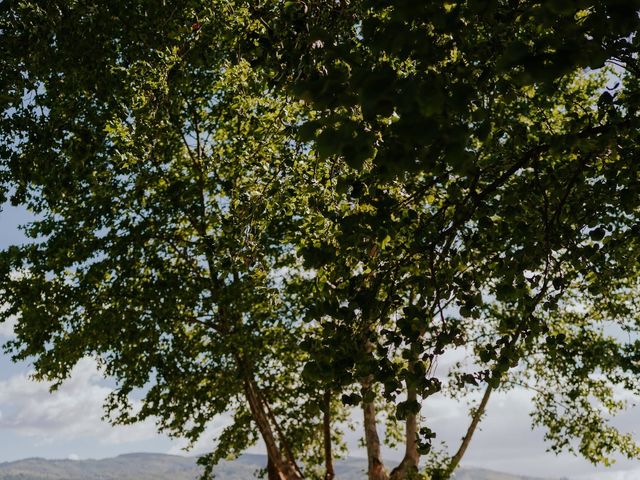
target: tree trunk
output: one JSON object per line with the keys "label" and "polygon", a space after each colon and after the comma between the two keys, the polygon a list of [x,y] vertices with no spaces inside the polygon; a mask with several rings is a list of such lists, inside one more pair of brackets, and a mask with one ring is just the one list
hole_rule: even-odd
{"label": "tree trunk", "polygon": [[268,480],[281,480],[282,478],[275,465],[271,457],[272,456],[268,456],[267,471]]}
{"label": "tree trunk", "polygon": [[303,480],[302,476],[291,462],[284,458],[275,437],[272,427],[257,390],[253,383],[252,379],[245,377],[245,392],[252,416],[264,441],[267,450],[268,460],[268,468],[269,480]]}
{"label": "tree trunk", "polygon": [[[381,458],[381,450],[379,437],[377,431],[376,410],[374,401],[367,402],[363,401],[363,410],[365,441],[367,451],[368,465],[368,476],[369,480],[388,480],[389,478]],[[367,378],[362,384],[364,397],[371,388],[371,378]]]}
{"label": "tree trunk", "polygon": [[[417,473],[420,456],[418,450],[418,428],[419,414],[409,413],[406,420],[405,454],[403,459],[399,465],[391,472],[390,480],[402,480],[410,477],[410,474]],[[417,401],[417,396],[415,387],[407,386],[407,401],[412,402]]]}
{"label": "tree trunk", "polygon": [[324,480],[333,480],[335,476],[332,453],[331,428],[331,391],[327,388],[324,393],[323,406],[324,409],[323,414],[323,425],[324,445],[325,467],[325,473]]}
{"label": "tree trunk", "polygon": [[268,402],[254,384],[254,388],[258,393],[258,398],[268,416],[275,428],[276,433],[280,440],[280,448],[285,451],[285,456],[288,462],[300,477],[304,477],[295,460],[294,455],[284,434],[281,429],[279,424],[275,416],[272,411]]}

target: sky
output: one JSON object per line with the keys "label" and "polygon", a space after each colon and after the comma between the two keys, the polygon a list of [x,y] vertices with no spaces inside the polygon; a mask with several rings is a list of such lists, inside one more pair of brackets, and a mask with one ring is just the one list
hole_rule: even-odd
{"label": "sky", "polygon": [[[111,390],[112,384],[100,376],[93,361],[87,358],[77,365],[70,379],[56,392],[50,393],[48,384],[29,379],[31,367],[28,362],[14,364],[8,356],[0,352],[0,463],[30,457],[81,459],[110,457],[125,453],[150,452],[190,455],[205,453],[214,445],[216,435],[225,425],[226,419],[222,417],[213,422],[198,443],[188,452],[183,449],[188,444],[182,439],[172,439],[157,433],[155,424],[151,421],[131,426],[113,427],[103,420],[102,402]],[[640,478],[640,461],[619,460],[612,468],[595,467],[587,462],[568,455],[557,456],[546,451],[543,430],[530,428],[531,393],[522,388],[507,393],[494,394],[489,403],[486,415],[467,452],[462,464],[513,473],[554,478],[565,477],[578,480],[630,480]],[[425,403],[422,413],[441,440],[456,446],[468,423],[467,406],[440,396],[433,396]],[[0,249],[25,240],[18,227],[30,218],[28,212],[5,205],[0,212]],[[629,431],[635,431],[640,441],[640,407],[627,409],[615,422]],[[347,438],[351,456],[365,456],[354,433]],[[12,324],[0,322],[0,344],[13,336]],[[384,452],[390,467],[402,454],[388,449]],[[264,453],[259,444],[251,452]]]}

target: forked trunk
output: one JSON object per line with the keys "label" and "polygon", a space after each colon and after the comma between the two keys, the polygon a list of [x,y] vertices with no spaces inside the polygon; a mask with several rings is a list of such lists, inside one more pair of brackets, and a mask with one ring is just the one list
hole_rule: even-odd
{"label": "forked trunk", "polygon": [[255,385],[250,378],[245,378],[245,393],[253,419],[256,423],[266,447],[268,458],[268,463],[267,467],[269,480],[303,480],[303,477],[291,460],[284,457],[279,446],[275,436],[264,405]]}

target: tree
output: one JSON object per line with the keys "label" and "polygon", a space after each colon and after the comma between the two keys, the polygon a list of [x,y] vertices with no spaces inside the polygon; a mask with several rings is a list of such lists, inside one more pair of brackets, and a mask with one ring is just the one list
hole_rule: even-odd
{"label": "tree", "polygon": [[[325,242],[325,251],[339,248],[339,253],[319,260],[330,273],[342,266],[329,285],[344,284],[342,300],[330,301],[317,313],[375,336],[366,351],[379,351],[375,365],[357,361],[354,369],[368,368],[386,388],[390,377],[397,393],[398,372],[389,367],[390,345],[406,348],[405,387],[415,383],[410,374],[412,351],[421,353],[428,367],[436,356],[458,344],[475,345],[477,370],[458,374],[462,384],[486,383],[485,393],[457,452],[437,475],[448,476],[459,463],[493,390],[513,383],[511,367],[532,367],[540,398],[534,419],[549,426],[554,449],[569,446],[572,435],[581,438],[580,452],[596,462],[617,446],[630,455],[637,455],[637,446],[609,428],[588,396],[593,394],[606,410],[620,407],[613,399],[613,383],[635,390],[635,368],[627,356],[636,347],[611,335],[602,324],[616,324],[626,331],[635,331],[635,309],[628,301],[614,302],[636,290],[636,241],[630,236],[637,221],[637,206],[632,199],[637,179],[634,144],[637,133],[637,38],[639,5],[635,2],[438,2],[291,2],[283,15],[274,15],[267,39],[276,46],[274,57],[294,72],[290,89],[314,107],[317,115],[300,129],[301,139],[313,141],[320,155],[345,163],[364,176],[348,175],[342,179],[352,211],[333,216],[339,245]],[[378,456],[377,435],[369,435],[370,478],[387,478]],[[362,320],[373,300],[386,301],[390,291],[398,295],[393,309],[376,311],[371,322]],[[603,310],[576,316],[576,305],[594,303]],[[601,69],[606,63],[616,68],[596,78],[585,69]],[[412,467],[417,456],[415,444],[405,458]],[[359,297],[373,283],[385,289]],[[407,414],[407,431],[415,431],[415,418]],[[599,354],[605,347],[612,350],[606,361]],[[365,282],[354,288],[354,276]],[[370,398],[362,401],[366,416]],[[423,385],[422,397],[433,392]],[[255,14],[269,19],[266,9]],[[573,347],[556,347],[557,340]],[[432,324],[441,316],[441,329]],[[610,372],[604,380],[598,370]],[[411,303],[418,291],[418,306]]]}
{"label": "tree", "polygon": [[[270,477],[301,478],[298,461],[314,455],[323,415],[337,414],[336,402],[326,401],[317,386],[299,377],[304,357],[297,340],[312,328],[298,321],[293,297],[286,294],[286,277],[298,267],[288,236],[304,212],[305,185],[299,182],[308,174],[307,155],[285,134],[299,115],[299,106],[272,92],[236,50],[235,28],[253,28],[250,20],[227,3],[160,8],[155,2],[84,3],[64,2],[8,2],[1,5],[4,115],[2,122],[3,174],[10,177],[12,203],[23,203],[39,217],[27,229],[33,243],[9,249],[2,254],[2,302],[9,306],[4,315],[18,315],[17,340],[8,346],[17,358],[34,357],[37,376],[62,382],[79,359],[89,354],[97,358],[104,374],[115,378],[119,384],[107,406],[115,422],[126,423],[157,416],[160,429],[195,440],[215,415],[231,413],[234,421],[222,434],[210,462],[238,454],[261,437],[268,451]],[[128,395],[145,387],[142,409],[132,410]],[[199,27],[191,23],[197,13]]]}
{"label": "tree", "polygon": [[[115,421],[130,422],[157,415],[161,429],[196,440],[212,416],[232,410],[234,423],[223,433],[209,463],[240,452],[260,436],[267,447],[269,478],[296,479],[320,474],[296,464],[302,458],[332,478],[333,441],[347,405],[361,408],[370,479],[450,476],[465,453],[493,391],[520,384],[537,391],[535,421],[547,426],[552,449],[575,448],[592,461],[606,461],[615,449],[633,457],[639,453],[631,438],[609,427],[604,413],[621,407],[613,392],[617,386],[638,392],[636,326],[638,186],[637,2],[303,2],[188,2],[175,6],[159,2],[9,2],[0,4],[0,76],[2,180],[12,203],[24,203],[40,217],[27,230],[35,243],[8,249],[1,257],[3,316],[18,315],[17,339],[8,346],[17,358],[33,357],[39,377],[62,381],[79,358],[92,354],[120,385],[108,405]],[[443,390],[454,395],[481,388],[485,389],[457,451],[419,473],[418,464],[436,436],[420,413],[423,400]],[[382,409],[404,424],[405,459],[389,474],[380,455],[379,417]],[[434,372],[438,357],[464,347],[468,362],[453,369],[448,380]],[[146,385],[143,410],[131,411],[127,396]],[[632,336],[611,335],[612,326]],[[594,72],[607,63],[618,68]]]}

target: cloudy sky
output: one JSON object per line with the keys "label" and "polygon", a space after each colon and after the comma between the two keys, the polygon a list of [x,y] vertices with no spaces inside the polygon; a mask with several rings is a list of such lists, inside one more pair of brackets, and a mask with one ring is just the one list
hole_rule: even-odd
{"label": "cloudy sky", "polygon": [[[55,393],[49,393],[48,384],[32,382],[29,378],[30,364],[14,364],[0,353],[0,462],[11,461],[27,457],[64,458],[76,459],[109,457],[123,453],[140,452],[155,452],[184,454],[185,442],[157,434],[153,422],[125,427],[112,427],[102,420],[101,403],[110,390],[110,384],[99,376],[93,362],[87,358],[77,366],[71,379]],[[494,395],[489,405],[487,414],[466,455],[465,464],[509,472],[538,476],[557,477],[564,476],[574,479],[630,480],[640,478],[640,461],[618,461],[613,468],[593,467],[589,463],[567,455],[558,457],[546,452],[542,430],[530,428],[529,413],[531,396],[526,390],[515,390],[508,394]],[[467,407],[443,398],[433,397],[424,407],[423,412],[429,419],[429,426],[440,434],[440,439],[455,445],[467,424]],[[5,206],[0,215],[0,248],[23,240],[18,226],[28,218],[25,212]],[[204,437],[189,454],[204,453],[213,444],[216,434],[226,421],[222,418],[212,424]],[[629,410],[617,420],[626,430],[637,431],[640,439],[640,407]],[[8,324],[0,324],[0,344],[12,336],[12,327]],[[355,437],[350,439],[353,456],[365,456]],[[387,458],[392,459],[401,456],[396,452],[386,451]],[[264,453],[257,446],[255,453]]]}

